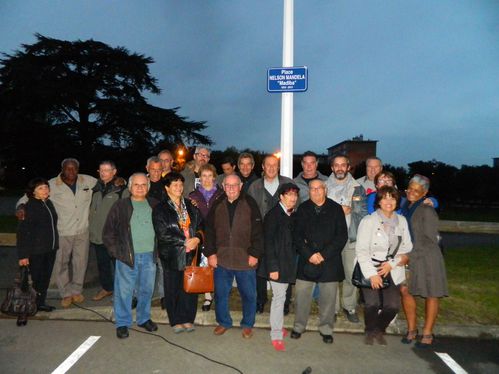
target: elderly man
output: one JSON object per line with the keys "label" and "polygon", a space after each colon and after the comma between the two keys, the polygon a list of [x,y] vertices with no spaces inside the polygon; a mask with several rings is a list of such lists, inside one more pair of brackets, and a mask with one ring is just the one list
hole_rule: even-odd
{"label": "elderly man", "polygon": [[[56,256],[53,272],[62,300],[61,304],[64,308],[68,308],[72,302],[80,303],[84,301],[82,293],[84,279],[88,261],[89,245],[89,209],[92,197],[92,190],[98,180],[90,175],[79,174],[79,161],[73,158],[67,158],[61,162],[61,173],[56,177],[49,180],[51,194],[50,198],[56,210],[58,217],[57,227],[59,235],[59,249]],[[23,207],[28,198],[24,196],[18,201],[16,214],[19,219],[23,219],[24,213]],[[70,262],[72,268],[70,273]]]}
{"label": "elderly man", "polygon": [[92,199],[90,207],[89,220],[89,231],[90,247],[95,250],[97,262],[100,283],[102,288],[93,298],[94,301],[99,301],[113,294],[114,284],[113,267],[114,269],[114,259],[110,257],[102,239],[102,231],[109,212],[114,203],[118,200],[129,195],[125,185],[117,185],[116,180],[117,169],[113,161],[107,160],[101,162],[98,169],[99,179],[93,189]]}
{"label": "elderly man", "polygon": [[383,170],[383,165],[381,159],[377,157],[371,157],[366,160],[366,175],[356,180],[361,184],[365,190],[367,195],[371,193],[376,191],[375,183],[374,182],[374,178],[377,174]]}
{"label": "elderly man", "polygon": [[116,258],[116,267],[114,289],[114,310],[117,329],[117,337],[123,339],[129,336],[128,328],[132,325],[132,298],[135,287],[138,300],[136,324],[150,332],[157,330],[157,325],[150,319],[151,301],[153,293],[156,270],[155,261],[155,235],[152,220],[152,210],[159,201],[147,197],[149,182],[146,175],[142,173],[134,173],[129,180],[130,197],[119,200],[112,207],[105,224],[103,232],[103,241],[111,256]]}
{"label": "elderly man", "polygon": [[190,193],[196,189],[200,183],[200,179],[199,170],[201,166],[207,164],[210,159],[210,150],[207,148],[198,146],[195,150],[194,156],[192,161],[188,163],[184,169],[181,173],[185,179],[183,195],[186,199]]}
{"label": "elderly man", "polygon": [[342,258],[345,275],[345,279],[342,283],[342,298],[337,298],[336,309],[336,314],[339,313],[342,304],[345,315],[350,322],[358,323],[359,319],[356,310],[358,294],[358,290],[351,282],[355,258],[355,247],[358,227],[362,219],[367,213],[366,196],[364,188],[354,179],[350,173],[350,162],[348,156],[340,155],[331,159],[331,165],[332,173],[326,183],[327,187],[327,196],[341,206],[345,215],[349,239],[342,252]]}
{"label": "elderly man", "polygon": [[343,211],[339,204],[326,197],[326,184],[322,181],[317,179],[309,182],[310,199],[301,204],[296,213],[293,243],[299,255],[296,285],[295,318],[293,330],[290,337],[297,340],[305,330],[307,324],[311,306],[313,289],[316,284],[320,284],[319,307],[319,332],[324,343],[329,344],[333,343],[334,312],[338,283],[344,279],[344,275],[341,254],[347,240],[347,229]]}
{"label": "elderly man", "polygon": [[[279,169],[279,161],[277,157],[273,155],[266,155],[262,162],[263,176],[252,183],[247,192],[256,202],[260,211],[261,216],[264,218],[268,211],[279,203],[279,195],[278,191],[281,186],[287,183],[294,183],[290,178],[278,175]],[[267,281],[264,277],[257,276],[257,313],[263,313],[265,305],[268,299],[267,294]]]}
{"label": "elderly man", "polygon": [[237,163],[238,169],[239,170],[237,173],[241,180],[243,184],[242,192],[247,192],[248,189],[252,182],[258,179],[256,175],[253,170],[255,165],[254,158],[252,154],[247,152],[244,152],[239,155]]}
{"label": "elderly man", "polygon": [[253,334],[252,329],[255,322],[256,302],[256,269],[259,257],[263,250],[263,228],[261,216],[258,207],[253,199],[245,194],[241,194],[242,183],[238,175],[232,174],[225,178],[223,184],[226,196],[217,203],[211,210],[207,218],[205,247],[203,252],[208,259],[209,265],[215,268],[215,309],[218,326],[214,330],[214,335],[223,335],[227,329],[232,328],[232,320],[229,310],[229,297],[235,277],[238,289],[241,296],[243,311],[243,317],[240,323],[243,338],[250,338]]}
{"label": "elderly man", "polygon": [[309,199],[309,182],[315,179],[319,179],[325,181],[327,180],[327,176],[324,175],[317,170],[318,166],[318,160],[317,155],[311,151],[307,151],[303,154],[301,162],[302,170],[294,180],[295,184],[300,188],[298,205],[299,204]]}

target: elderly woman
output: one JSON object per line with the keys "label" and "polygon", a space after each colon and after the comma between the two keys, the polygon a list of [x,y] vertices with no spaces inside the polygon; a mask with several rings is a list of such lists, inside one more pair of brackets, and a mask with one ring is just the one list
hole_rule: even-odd
{"label": "elderly woman", "polygon": [[[217,173],[215,167],[211,164],[206,164],[201,166],[199,170],[200,184],[196,189],[189,194],[189,198],[194,201],[195,206],[199,209],[204,220],[206,219],[211,208],[214,204],[224,193],[223,189],[216,184]],[[205,300],[202,307],[202,311],[210,311],[213,299],[211,293],[205,293]],[[207,260],[205,256],[201,254],[201,263],[203,266],[207,265]]]}
{"label": "elderly woman", "polygon": [[197,309],[197,294],[188,294],[183,289],[184,267],[192,262],[196,249],[202,242],[203,235],[201,229],[202,220],[200,212],[190,201],[182,197],[184,186],[184,177],[176,172],[172,172],[163,177],[167,195],[167,200],[156,206],[153,212],[153,223],[158,243],[158,250],[164,273],[165,305],[169,321],[175,333],[195,330],[193,325]]}
{"label": "elderly woman", "polygon": [[[371,288],[361,288],[365,304],[364,316],[365,320],[365,341],[366,345],[372,345],[375,339],[381,345],[387,344],[384,337],[385,329],[400,310],[400,295],[399,286],[405,279],[404,265],[407,259],[405,255],[412,250],[412,245],[408,225],[405,218],[396,213],[400,200],[400,194],[395,187],[384,186],[377,190],[375,204],[376,212],[363,218],[359,226],[355,251],[356,251],[357,260],[364,276],[370,279]],[[382,278],[389,278],[389,286],[384,288]]]}
{"label": "elderly woman", "polygon": [[25,206],[25,216],[24,220],[20,221],[17,233],[17,249],[19,261],[19,266],[29,266],[33,283],[33,287],[37,293],[37,302],[38,310],[48,312],[50,312],[56,308],[45,303],[48,288],[58,246],[57,215],[53,204],[49,199],[50,189],[48,181],[42,178],[36,178],[29,181],[26,193],[29,200]]}
{"label": "elderly woman", "polygon": [[403,213],[408,221],[414,248],[409,258],[409,266],[410,272],[408,287],[401,287],[403,308],[406,316],[408,327],[407,335],[402,339],[403,343],[408,344],[415,340],[418,332],[417,327],[416,304],[414,296],[419,296],[425,299],[425,319],[422,338],[415,345],[420,348],[428,348],[434,341],[433,328],[438,314],[439,298],[448,296],[446,273],[445,266],[441,250],[439,246],[438,215],[432,207],[423,203],[431,183],[427,177],[420,175],[415,175],[410,181],[406,191],[407,201],[402,208]]}

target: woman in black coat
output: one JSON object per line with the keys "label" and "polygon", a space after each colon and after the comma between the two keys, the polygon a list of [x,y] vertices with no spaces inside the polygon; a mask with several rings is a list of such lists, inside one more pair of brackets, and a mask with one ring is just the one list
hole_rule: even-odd
{"label": "woman in black coat", "polygon": [[283,338],[287,333],[283,328],[283,317],[284,305],[286,298],[286,292],[290,283],[295,283],[297,267],[297,254],[293,246],[293,236],[292,234],[294,209],[298,200],[299,187],[291,183],[285,183],[278,190],[280,202],[266,214],[264,221],[264,228],[265,248],[258,271],[259,276],[269,279],[272,291],[272,299],[270,309],[271,340],[272,344],[277,351],[284,351],[285,349]]}
{"label": "woman in black coat", "polygon": [[19,266],[29,266],[33,283],[33,287],[37,293],[37,302],[38,310],[48,312],[50,312],[56,308],[45,303],[46,297],[55,258],[57,248],[58,250],[57,214],[53,205],[49,198],[50,189],[48,181],[42,178],[35,178],[28,182],[26,194],[29,199],[24,208],[25,212],[24,220],[20,221],[17,233],[17,249],[19,261]]}
{"label": "woman in black coat", "polygon": [[153,209],[153,223],[158,244],[158,251],[163,267],[165,304],[170,324],[176,333],[195,330],[193,325],[196,315],[198,294],[187,294],[183,289],[183,280],[185,266],[190,264],[193,260],[196,248],[202,244],[203,234],[201,230],[202,220],[199,210],[192,205],[190,201],[182,197],[184,179],[182,175],[176,172],[172,172],[163,177],[168,198]]}

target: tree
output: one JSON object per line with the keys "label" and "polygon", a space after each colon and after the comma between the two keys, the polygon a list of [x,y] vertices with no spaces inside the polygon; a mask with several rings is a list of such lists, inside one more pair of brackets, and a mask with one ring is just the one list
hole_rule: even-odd
{"label": "tree", "polygon": [[143,94],[159,95],[161,91],[155,78],[150,75],[149,65],[154,63],[153,58],[131,52],[122,47],[113,48],[101,42],[92,40],[63,41],[36,34],[37,42],[31,45],[23,44],[21,49],[10,55],[4,53],[0,63],[0,120],[1,128],[0,153],[7,161],[24,163],[30,165],[40,158],[40,150],[45,151],[42,156],[65,157],[72,155],[87,161],[97,154],[120,150],[146,157],[160,146],[176,143],[212,144],[211,139],[200,132],[206,128],[205,122],[191,121],[176,114],[179,108],[165,109],[149,104]]}

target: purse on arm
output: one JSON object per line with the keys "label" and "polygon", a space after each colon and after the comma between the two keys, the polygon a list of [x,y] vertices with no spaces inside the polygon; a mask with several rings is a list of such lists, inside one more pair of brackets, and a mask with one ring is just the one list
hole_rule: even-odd
{"label": "purse on arm", "polygon": [[214,291],[214,269],[210,266],[200,267],[202,266],[196,266],[196,262],[198,253],[199,246],[198,246],[194,255],[192,262],[190,266],[186,266],[184,272],[184,277],[183,288],[186,293],[205,293]]}
{"label": "purse on arm", "polygon": [[[352,277],[352,284],[359,288],[372,288],[371,282],[369,278],[364,277],[359,262],[357,261],[353,270]],[[390,250],[389,248],[387,253],[386,260],[393,259],[396,255],[399,249],[402,240],[401,236],[398,236],[398,242],[396,247],[393,253],[389,254]],[[389,286],[390,282],[388,277],[382,277],[382,284],[381,289],[385,288]]]}

